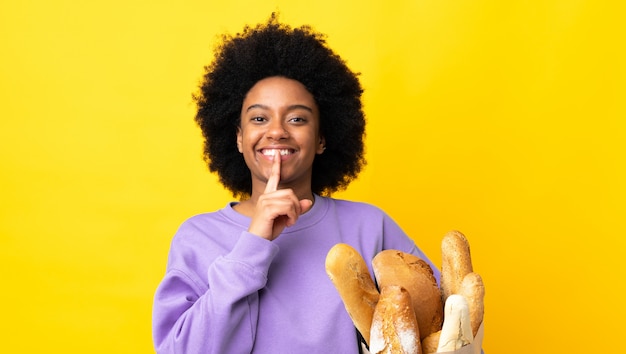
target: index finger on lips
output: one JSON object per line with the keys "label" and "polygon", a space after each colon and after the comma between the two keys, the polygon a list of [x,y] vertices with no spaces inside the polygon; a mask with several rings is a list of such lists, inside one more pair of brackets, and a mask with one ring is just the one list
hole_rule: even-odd
{"label": "index finger on lips", "polygon": [[265,193],[273,192],[276,191],[280,180],[281,162],[281,157],[279,152],[275,150],[274,153],[269,177],[266,186]]}

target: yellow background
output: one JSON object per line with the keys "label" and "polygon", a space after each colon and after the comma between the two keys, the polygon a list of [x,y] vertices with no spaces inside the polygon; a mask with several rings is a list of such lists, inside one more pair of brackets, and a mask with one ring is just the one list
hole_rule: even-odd
{"label": "yellow background", "polygon": [[384,208],[439,265],[441,236],[450,229],[461,229],[471,241],[475,269],[482,274],[487,286],[486,353],[596,352],[622,349],[624,261],[626,116],[624,6],[622,1],[576,0],[498,1],[457,0],[363,1],[143,1],[139,0],[55,1],[3,1],[0,6],[0,183],[0,266],[2,270],[0,300],[2,352],[12,353],[151,353],[152,349],[150,324],[152,296],[164,270],[170,239],[182,221],[193,214],[219,209],[231,199],[202,164],[200,131],[193,122],[194,106],[192,98],[216,35],[265,20],[277,8],[291,25],[310,24],[328,35],[328,41],[362,77],[368,125],[367,147],[368,167],[350,189],[335,196],[370,202]]}

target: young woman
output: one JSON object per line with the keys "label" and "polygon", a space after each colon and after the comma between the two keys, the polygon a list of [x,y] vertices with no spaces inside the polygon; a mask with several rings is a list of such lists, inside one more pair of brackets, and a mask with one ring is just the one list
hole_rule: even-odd
{"label": "young woman", "polygon": [[217,211],[192,217],[183,223],[172,241],[166,273],[156,292],[153,313],[153,332],[155,347],[158,353],[359,353],[358,334],[334,286],[325,272],[325,256],[336,243],[347,243],[359,251],[371,268],[370,260],[383,249],[398,249],[428,260],[415,244],[387,214],[372,205],[330,198],[331,193],[344,188],[357,176],[363,166],[365,120],[361,105],[362,89],[357,77],[327,45],[323,36],[308,27],[290,28],[272,16],[267,23],[245,29],[241,34],[224,37],[213,62],[208,66],[196,100],[198,105],[197,121],[205,137],[205,158],[211,171],[218,174],[221,182],[238,200]]}

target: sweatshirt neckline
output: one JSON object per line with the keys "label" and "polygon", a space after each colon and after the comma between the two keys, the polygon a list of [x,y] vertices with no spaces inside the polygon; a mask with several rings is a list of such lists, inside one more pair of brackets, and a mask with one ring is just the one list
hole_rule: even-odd
{"label": "sweatshirt neckline", "polygon": [[[285,229],[282,233],[290,233],[312,226],[321,220],[327,212],[329,205],[329,198],[320,196],[316,194],[314,194],[315,201],[311,209],[307,212],[299,217],[295,225],[292,226]],[[251,218],[240,213],[234,210],[233,206],[237,204],[237,202],[229,202],[221,211],[224,216],[245,228],[249,226]]]}

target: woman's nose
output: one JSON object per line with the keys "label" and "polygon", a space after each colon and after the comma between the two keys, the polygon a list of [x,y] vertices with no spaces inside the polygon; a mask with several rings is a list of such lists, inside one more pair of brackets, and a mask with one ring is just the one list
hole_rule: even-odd
{"label": "woman's nose", "polygon": [[288,137],[289,135],[288,131],[285,128],[284,123],[280,120],[272,120],[268,126],[267,136],[270,138],[278,140],[279,139],[283,139]]}

